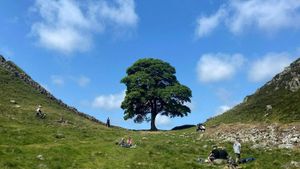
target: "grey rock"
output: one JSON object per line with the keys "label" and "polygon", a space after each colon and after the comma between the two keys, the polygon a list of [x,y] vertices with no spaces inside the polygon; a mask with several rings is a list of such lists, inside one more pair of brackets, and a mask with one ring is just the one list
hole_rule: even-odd
{"label": "grey rock", "polygon": [[39,156],[38,154],[36,158],[38,158],[36,159],[43,161],[41,160],[45,160],[44,159],[43,155],[39,154]]}
{"label": "grey rock", "polygon": [[292,144],[282,144],[278,145],[278,148],[283,149],[293,149],[294,147],[294,145]]}

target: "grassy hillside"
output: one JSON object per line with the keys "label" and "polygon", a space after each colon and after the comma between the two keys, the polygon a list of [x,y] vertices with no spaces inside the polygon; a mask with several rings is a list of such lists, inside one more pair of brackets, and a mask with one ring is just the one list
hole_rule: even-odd
{"label": "grassy hillside", "polygon": [[[216,144],[226,146],[232,156],[231,143],[227,142],[221,144],[206,138],[206,136],[195,132],[195,128],[176,131],[153,132],[141,131],[130,131],[120,128],[108,128],[98,123],[91,121],[68,110],[39,92],[0,66],[0,168],[26,168],[30,169],[37,168],[64,168],[106,168],[119,169],[123,168],[138,169],[144,168],[155,169],[212,168],[222,168],[225,166],[213,166],[206,164],[200,164],[195,161],[199,157],[205,158],[210,151],[212,145]],[[243,157],[256,157],[257,161],[247,164],[241,166],[244,168],[280,168],[286,164],[290,164],[291,160],[299,161],[300,154],[299,150],[282,150],[276,149],[264,151],[248,148],[252,145],[247,144],[243,144]],[[133,149],[122,148],[114,144],[119,138],[132,136],[137,147]],[[35,109],[38,104],[43,105],[43,109],[47,114],[47,119],[40,119],[35,117]],[[63,116],[69,123],[59,123],[58,120]],[[15,100],[17,103],[11,103],[10,100]]]}
{"label": "grassy hillside", "polygon": [[[274,77],[274,78],[258,90],[253,94],[245,98],[244,102],[236,106],[232,109],[228,111],[223,114],[208,120],[206,123],[209,125],[214,125],[222,123],[228,123],[241,122],[248,123],[257,122],[261,122],[274,123],[272,122],[285,123],[300,122],[300,91],[299,87],[300,83],[299,81],[300,77],[300,59],[298,59],[294,62],[282,72]],[[268,110],[267,105],[271,106],[272,108]]]}

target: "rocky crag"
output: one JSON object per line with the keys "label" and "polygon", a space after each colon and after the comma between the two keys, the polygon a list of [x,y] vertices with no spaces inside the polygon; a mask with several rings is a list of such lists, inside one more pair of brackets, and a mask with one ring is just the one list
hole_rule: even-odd
{"label": "rocky crag", "polygon": [[269,81],[255,92],[252,94],[245,97],[242,103],[239,104],[234,107],[221,115],[209,119],[206,123],[210,125],[214,125],[224,123],[233,123],[237,122],[250,123],[255,122],[278,123],[284,123],[286,124],[294,122],[300,122],[300,58],[298,58],[281,72],[275,76]]}
{"label": "rocky crag", "polygon": [[75,108],[67,105],[68,104],[63,103],[63,101],[55,97],[43,87],[35,81],[21,69],[11,61],[6,61],[6,60],[1,54],[0,56],[0,66],[9,72],[14,76],[18,78],[35,89],[42,94],[46,96],[50,99],[56,102],[63,107],[73,112],[74,113],[79,115],[92,121],[103,124],[104,123],[91,116],[86,114],[79,111]]}

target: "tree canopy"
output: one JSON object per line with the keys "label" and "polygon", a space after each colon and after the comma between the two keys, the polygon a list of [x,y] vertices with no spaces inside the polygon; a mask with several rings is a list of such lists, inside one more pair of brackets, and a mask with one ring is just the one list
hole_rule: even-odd
{"label": "tree canopy", "polygon": [[[127,69],[127,76],[120,81],[125,84],[127,88],[125,98],[120,108],[124,109],[124,118],[125,120],[134,118],[134,122],[140,123],[144,121],[151,121],[151,130],[157,130],[155,123],[155,117],[159,114],[171,117],[171,118],[179,116],[180,117],[187,116],[190,111],[189,107],[187,107],[185,103],[189,102],[192,95],[191,91],[188,87],[183,85],[179,83],[175,75],[176,71],[174,67],[173,67],[168,63],[158,59],[148,58],[144,58],[146,59],[141,59],[135,62],[132,66]],[[146,116],[150,113],[150,117]]]}

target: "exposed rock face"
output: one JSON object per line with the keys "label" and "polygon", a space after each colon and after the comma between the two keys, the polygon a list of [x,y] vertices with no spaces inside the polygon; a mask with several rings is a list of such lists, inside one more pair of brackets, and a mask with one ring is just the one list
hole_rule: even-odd
{"label": "exposed rock face", "polygon": [[295,92],[299,90],[300,88],[300,59],[297,59],[297,60],[290,65],[291,66],[286,67],[284,71],[275,76],[272,80],[267,83],[269,85],[273,84],[275,86],[274,90],[278,90],[279,88],[283,88],[288,90],[292,92]]}
{"label": "exposed rock face", "polygon": [[218,127],[215,129],[210,129],[206,132],[211,132],[210,137],[220,141],[227,142],[227,141],[232,142],[237,138],[241,139],[241,143],[249,142],[253,144],[252,148],[257,148],[262,149],[275,147],[280,148],[289,148],[289,149],[300,146],[300,125],[295,125],[281,126],[277,124],[269,125],[245,125],[241,124],[239,125],[230,125]]}
{"label": "exposed rock face", "polygon": [[6,61],[4,57],[1,55],[0,56],[0,62],[5,62]]}
{"label": "exposed rock face", "polygon": [[0,67],[1,67],[8,71],[14,76],[18,78],[24,82],[25,83],[31,86],[36,89],[36,90],[42,94],[46,95],[48,98],[56,102],[63,107],[64,107],[75,113],[88,119],[95,122],[103,124],[102,122],[91,116],[78,111],[76,108],[69,106],[61,101],[61,100],[56,98],[49,92],[43,87],[36,82],[29,76],[24,72],[20,71],[22,70],[16,66],[13,62],[7,61],[6,61],[4,57],[0,55]]}

